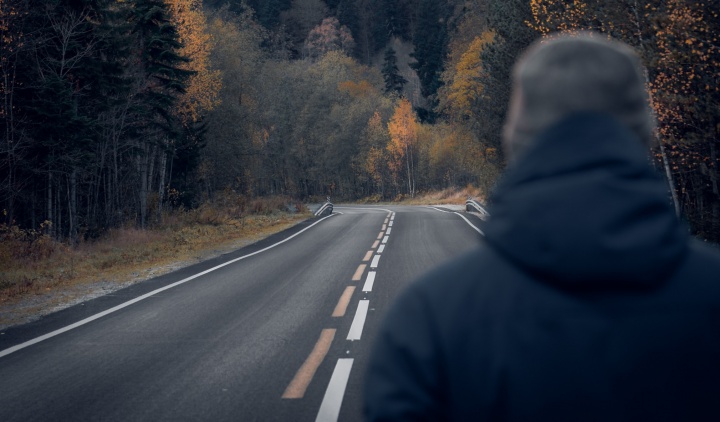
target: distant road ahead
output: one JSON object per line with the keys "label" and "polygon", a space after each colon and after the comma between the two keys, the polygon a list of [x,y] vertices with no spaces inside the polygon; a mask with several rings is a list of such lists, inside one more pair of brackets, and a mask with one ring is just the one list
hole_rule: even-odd
{"label": "distant road ahead", "polygon": [[207,420],[258,421],[361,421],[361,390],[368,354],[382,316],[402,288],[427,270],[477,246],[482,240],[477,219],[426,207],[336,206],[334,215],[307,223],[237,252],[175,272],[46,317],[35,323],[6,330],[0,336],[0,421],[184,421]]}

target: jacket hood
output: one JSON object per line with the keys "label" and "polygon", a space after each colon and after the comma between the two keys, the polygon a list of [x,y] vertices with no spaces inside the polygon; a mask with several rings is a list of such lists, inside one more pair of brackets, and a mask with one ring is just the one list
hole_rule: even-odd
{"label": "jacket hood", "polygon": [[584,113],[569,117],[540,135],[527,150],[510,165],[498,185],[491,200],[491,219],[485,231],[487,242],[499,252],[523,269],[550,283],[572,288],[591,289],[623,286],[641,288],[662,282],[679,263],[687,247],[687,233],[675,216],[668,198],[667,185],[651,166],[644,145],[632,132],[612,117],[593,113]]}

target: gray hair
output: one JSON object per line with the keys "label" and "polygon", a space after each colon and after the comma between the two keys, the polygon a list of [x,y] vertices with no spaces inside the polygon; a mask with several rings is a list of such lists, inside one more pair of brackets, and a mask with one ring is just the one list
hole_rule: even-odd
{"label": "gray hair", "polygon": [[637,134],[646,145],[651,145],[655,126],[644,82],[643,67],[637,54],[626,44],[610,40],[594,33],[585,32],[577,34],[562,34],[534,43],[516,63],[513,74],[513,95],[504,132],[504,148],[507,156],[512,159],[529,145],[538,134],[563,118],[575,112],[592,111],[612,115]]}

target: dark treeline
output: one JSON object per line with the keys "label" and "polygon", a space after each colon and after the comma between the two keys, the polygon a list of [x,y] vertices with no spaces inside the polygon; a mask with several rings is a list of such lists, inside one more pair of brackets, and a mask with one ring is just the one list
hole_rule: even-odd
{"label": "dark treeline", "polygon": [[510,70],[519,53],[535,40],[557,30],[595,29],[636,46],[648,68],[647,78],[659,124],[658,168],[670,177],[674,203],[697,235],[720,241],[720,195],[718,185],[718,9],[688,0],[662,0],[641,3],[631,0],[561,2],[554,0],[243,0],[197,0],[0,0],[0,39],[1,90],[0,205],[4,224],[45,230],[59,239],[77,239],[123,224],[152,225],[171,209],[194,207],[228,192],[239,197],[286,195],[302,199],[324,197],[390,199],[420,191],[473,185],[488,193],[504,164],[500,146],[501,129],[510,93]]}

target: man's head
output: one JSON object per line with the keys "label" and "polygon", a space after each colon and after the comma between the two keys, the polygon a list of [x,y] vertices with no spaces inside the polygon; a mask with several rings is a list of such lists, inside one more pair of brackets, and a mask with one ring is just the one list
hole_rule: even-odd
{"label": "man's head", "polygon": [[649,107],[641,62],[632,49],[626,45],[592,33],[561,35],[537,42],[525,52],[515,66],[513,77],[513,95],[504,133],[504,148],[507,156],[512,159],[529,145],[536,136],[565,117],[576,112],[593,111],[612,115],[637,134],[642,141],[649,145],[653,138],[654,120]]}

